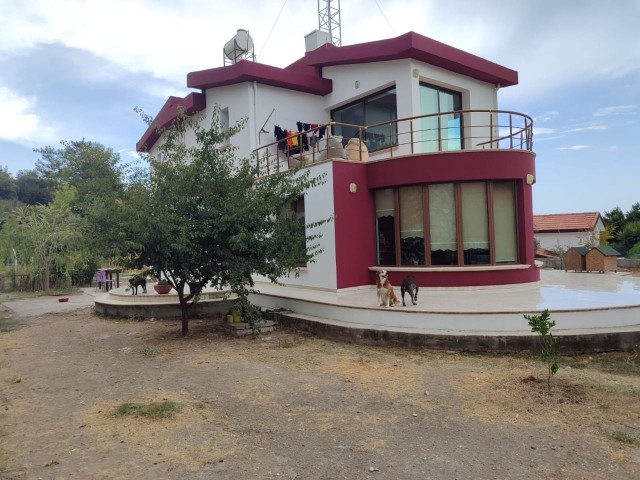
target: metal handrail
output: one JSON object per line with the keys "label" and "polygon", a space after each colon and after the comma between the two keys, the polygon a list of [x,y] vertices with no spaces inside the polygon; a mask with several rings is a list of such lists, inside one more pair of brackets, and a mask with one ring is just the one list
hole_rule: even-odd
{"label": "metal handrail", "polygon": [[[365,126],[332,121],[326,124],[301,132],[294,132],[294,136],[314,134],[322,128],[326,129],[327,138],[335,135],[336,130],[352,129],[358,130],[349,138],[357,138],[368,147],[368,152],[374,154],[377,159],[384,159],[383,152],[388,149],[389,157],[413,155],[424,155],[449,151],[466,151],[492,149],[533,151],[533,119],[529,116],[518,112],[503,110],[456,110],[442,113],[415,116],[381,122]],[[324,142],[324,148],[314,147],[306,151],[300,150],[294,153],[287,147],[287,138],[258,147],[252,154],[259,176],[268,175],[292,168],[297,163],[311,164],[330,159],[330,149],[328,140]],[[374,135],[376,139],[383,139],[380,145],[374,144],[372,139]],[[433,126],[428,123],[434,119],[438,120]],[[362,149],[359,149],[359,160],[362,160]],[[385,133],[372,132],[376,129]]]}

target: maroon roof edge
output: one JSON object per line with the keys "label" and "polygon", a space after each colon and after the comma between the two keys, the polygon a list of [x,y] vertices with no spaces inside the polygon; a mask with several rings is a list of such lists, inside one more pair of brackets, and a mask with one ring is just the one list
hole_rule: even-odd
{"label": "maroon roof edge", "polygon": [[328,44],[306,54],[303,58],[286,68],[302,65],[319,67],[337,65],[377,62],[407,58],[411,58],[420,61],[480,80],[505,87],[514,85],[518,83],[518,72],[416,33],[409,32],[398,37],[348,46],[338,47]]}
{"label": "maroon roof edge", "polygon": [[244,60],[233,65],[205,70],[192,72],[187,75],[187,86],[191,88],[206,89],[246,82],[255,81],[259,83],[322,96],[332,92],[332,81],[317,75],[312,75],[291,69],[289,70]]}
{"label": "maroon roof edge", "polygon": [[[377,62],[410,58],[483,81],[504,87],[518,84],[518,72],[413,32],[409,32],[394,38],[340,47],[327,44],[311,52],[285,68],[280,68],[249,61],[241,61],[233,65],[192,72],[187,74],[187,87],[203,90],[218,87],[253,81],[263,84],[323,96],[332,92],[332,81],[321,76],[322,67],[328,66]],[[183,107],[188,115],[204,109],[206,105],[205,94],[193,92],[184,98],[170,97],[157,115],[153,124],[136,144],[137,151],[145,151],[152,147],[158,139],[156,126],[165,127],[176,118],[179,106]]]}
{"label": "maroon roof edge", "polygon": [[180,108],[184,109],[185,114],[191,115],[205,109],[206,105],[205,95],[201,93],[193,92],[183,98],[172,96],[167,100],[157,115],[140,140],[136,143],[136,150],[139,152],[144,152],[151,148],[159,138],[157,128],[167,128],[175,118],[177,118]]}

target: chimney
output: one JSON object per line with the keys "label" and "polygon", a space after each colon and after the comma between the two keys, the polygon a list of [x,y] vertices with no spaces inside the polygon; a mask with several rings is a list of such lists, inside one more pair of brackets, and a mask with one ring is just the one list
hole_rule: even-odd
{"label": "chimney", "polygon": [[328,32],[319,30],[315,30],[305,36],[305,51],[310,52],[328,43],[331,43],[331,39]]}

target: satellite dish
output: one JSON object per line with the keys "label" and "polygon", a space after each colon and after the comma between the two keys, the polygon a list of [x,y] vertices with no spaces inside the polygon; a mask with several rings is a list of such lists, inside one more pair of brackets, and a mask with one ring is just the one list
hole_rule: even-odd
{"label": "satellite dish", "polygon": [[225,59],[225,64],[227,59],[233,64],[250,56],[253,61],[254,59],[254,53],[253,55],[254,44],[252,39],[247,30],[242,29],[238,29],[236,35],[224,45],[223,51]]}

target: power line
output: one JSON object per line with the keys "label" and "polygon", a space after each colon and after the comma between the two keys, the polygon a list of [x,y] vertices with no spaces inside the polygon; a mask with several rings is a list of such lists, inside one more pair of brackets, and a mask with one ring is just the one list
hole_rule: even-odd
{"label": "power line", "polygon": [[257,58],[259,59],[275,27],[286,5],[287,1],[288,0],[284,0],[284,2],[278,14],[276,19],[273,24],[269,33],[259,53]]}
{"label": "power line", "polygon": [[374,0],[380,12],[388,24],[394,34],[396,33],[394,29],[386,16],[383,11],[377,0]]}

